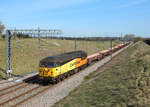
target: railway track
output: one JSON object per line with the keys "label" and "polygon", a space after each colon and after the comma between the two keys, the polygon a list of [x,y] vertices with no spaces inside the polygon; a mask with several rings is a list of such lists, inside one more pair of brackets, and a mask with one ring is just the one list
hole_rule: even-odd
{"label": "railway track", "polygon": [[[4,104],[8,104],[9,102],[19,98],[19,97],[23,97],[21,101],[19,101],[16,103],[15,104],[13,103],[14,104],[13,107],[17,107],[22,104],[37,96],[45,92],[49,89],[56,86],[58,84],[60,84],[64,81],[72,77],[70,75],[69,77],[63,80],[56,84],[52,85],[53,84],[47,84],[49,85],[45,86],[40,85],[26,92],[19,95],[18,96],[11,99],[5,102],[4,103]],[[29,96],[25,98],[24,96],[28,95],[26,94],[31,94]],[[85,69],[84,67],[82,70]],[[72,75],[74,75],[73,73]]]}
{"label": "railway track", "polygon": [[36,78],[36,76],[32,77],[34,78],[30,78],[25,81],[25,82],[23,81],[20,82],[12,85],[4,88],[2,89],[0,89],[0,97],[15,91],[25,87],[28,85],[26,82],[34,82],[37,81]]}
{"label": "railway track", "polygon": [[38,94],[35,92],[39,92],[37,91],[43,86],[38,85],[40,86],[37,86],[33,88],[31,88],[31,89],[20,94],[5,101],[1,103],[0,104],[1,107],[7,107],[11,106],[14,107],[18,106],[18,105],[23,103],[24,101],[28,100],[28,97],[32,98],[30,97]]}
{"label": "railway track", "polygon": [[0,89],[0,93],[9,89],[12,88],[16,87],[22,84],[23,84],[23,82],[19,82],[19,83],[6,87],[7,88]]}
{"label": "railway track", "polygon": [[[21,83],[18,83],[14,85],[7,87],[3,89],[0,90],[4,91],[4,89],[6,92],[2,92],[4,93],[0,94],[0,98],[7,95],[7,96],[11,96],[12,92],[15,92],[24,88],[28,88],[26,87],[29,86],[32,88],[19,94],[13,97],[11,97],[7,99],[6,99],[3,101],[1,102],[0,100],[0,107],[17,107],[22,104],[28,101],[34,97],[40,95],[42,93],[43,93],[50,88],[54,87],[56,84],[53,85],[51,84],[45,86],[38,84],[34,87],[31,86],[34,84],[28,84],[23,82],[19,82]],[[63,81],[68,79],[72,77],[71,76],[65,79],[58,83],[62,83]],[[8,90],[9,88],[9,91],[7,91],[6,90]]]}
{"label": "railway track", "polygon": [[[0,107],[5,107],[6,106],[7,107],[11,105],[7,104],[8,103],[15,100],[16,99],[30,92],[39,87],[40,87],[40,86],[32,88],[26,92],[22,91],[24,92],[14,97],[10,97],[15,93],[17,94],[17,92],[18,92],[25,89],[26,88],[32,87],[33,85],[34,84],[29,84],[29,83],[33,83],[37,82],[37,78],[36,80],[34,76],[33,78],[28,79],[25,81],[20,82],[10,86],[6,87],[2,89],[0,89],[0,99],[3,99],[1,100],[0,101]],[[27,81],[28,83],[26,83]]]}
{"label": "railway track", "polygon": [[19,84],[19,87],[11,89],[12,90],[9,89],[8,91],[4,90],[1,92],[3,94],[0,94],[0,98],[1,97],[5,95],[9,95],[8,94],[18,90],[24,88],[30,84],[24,84],[22,83],[21,87]]}
{"label": "railway track", "polygon": [[[27,101],[33,98],[34,97],[39,95],[44,92],[50,88],[56,86],[54,85],[50,85],[44,86],[39,84],[33,87],[32,86],[34,84],[25,84],[21,86],[20,86],[15,89],[14,89],[2,94],[0,94],[0,98],[6,95],[10,96],[8,95],[11,95],[8,93],[14,92],[18,90],[22,90],[21,89],[26,87],[30,85],[31,87],[30,87],[31,89],[24,91],[21,93],[13,97],[11,97],[7,99],[3,100],[5,101],[0,102],[0,107],[17,107]],[[21,81],[21,83],[11,86],[12,87],[14,87],[22,83]]]}
{"label": "railway track", "polygon": [[30,96],[21,101],[14,105],[14,107],[16,107],[31,99],[36,96],[37,96],[42,93],[46,91],[47,90],[53,86],[48,86],[38,91],[37,93],[33,94]]}

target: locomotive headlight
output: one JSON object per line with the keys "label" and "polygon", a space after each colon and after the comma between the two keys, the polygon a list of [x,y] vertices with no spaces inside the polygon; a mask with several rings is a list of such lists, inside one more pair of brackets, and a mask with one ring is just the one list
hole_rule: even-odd
{"label": "locomotive headlight", "polygon": [[48,71],[48,68],[45,68],[45,71]]}
{"label": "locomotive headlight", "polygon": [[49,71],[49,69],[47,68],[45,68],[45,72],[48,73]]}

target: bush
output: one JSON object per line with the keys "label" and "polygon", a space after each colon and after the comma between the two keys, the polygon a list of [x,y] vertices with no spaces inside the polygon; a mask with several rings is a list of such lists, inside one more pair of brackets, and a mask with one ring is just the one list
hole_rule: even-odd
{"label": "bush", "polygon": [[24,34],[18,33],[17,36],[19,38],[29,38],[29,35],[28,34]]}
{"label": "bush", "polygon": [[5,39],[5,35],[3,33],[2,38]]}
{"label": "bush", "polygon": [[135,37],[134,42],[142,41],[142,38],[140,37]]}

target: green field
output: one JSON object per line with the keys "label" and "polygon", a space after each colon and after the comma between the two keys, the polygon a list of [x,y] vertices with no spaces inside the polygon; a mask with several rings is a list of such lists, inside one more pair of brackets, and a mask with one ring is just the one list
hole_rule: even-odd
{"label": "green field", "polygon": [[[11,69],[13,70],[13,74],[18,75],[22,75],[26,73],[37,71],[38,71],[39,60],[47,56],[55,55],[61,53],[72,51],[74,50],[74,43],[76,43],[72,40],[67,40],[49,39],[41,39],[41,47],[39,50],[38,45],[38,39],[36,38],[29,38],[27,39],[18,39],[17,42],[17,49],[15,46],[15,42],[12,38],[11,43]],[[110,47],[110,42],[104,42],[104,45],[102,42],[98,41],[77,41],[77,50],[83,50],[87,52],[89,54],[91,54]],[[6,61],[5,54],[5,44],[6,44],[4,40],[0,40],[0,69],[4,70],[5,72],[5,65]],[[5,74],[1,72],[0,73],[1,76],[5,77]],[[113,46],[114,45],[120,42],[115,41],[117,42],[113,42]]]}
{"label": "green field", "polygon": [[53,107],[150,107],[150,55],[150,46],[146,44],[143,42],[138,42],[137,44],[129,48],[122,53],[104,66],[85,78],[85,80],[82,85],[81,85],[74,90],[66,97],[62,100],[54,105]]}

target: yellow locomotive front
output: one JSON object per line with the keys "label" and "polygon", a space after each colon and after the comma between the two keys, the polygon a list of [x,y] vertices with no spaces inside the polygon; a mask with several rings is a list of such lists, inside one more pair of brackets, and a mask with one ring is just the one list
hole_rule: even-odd
{"label": "yellow locomotive front", "polygon": [[49,79],[54,78],[56,74],[55,73],[55,72],[60,70],[60,68],[56,66],[56,64],[52,62],[40,62],[39,69],[39,77],[40,79],[45,80]]}

